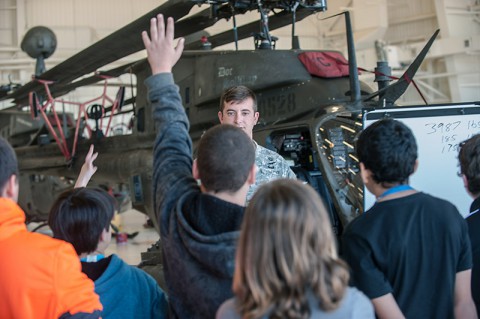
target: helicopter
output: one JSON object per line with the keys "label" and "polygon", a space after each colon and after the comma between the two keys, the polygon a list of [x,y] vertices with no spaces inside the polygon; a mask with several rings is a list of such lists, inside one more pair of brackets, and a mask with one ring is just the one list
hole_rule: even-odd
{"label": "helicopter", "polygon": [[[133,207],[149,216],[158,229],[157,219],[154,215],[152,185],[152,150],[155,137],[155,129],[143,81],[151,74],[145,59],[108,70],[99,71],[103,66],[144,48],[139,34],[148,28],[150,19],[160,13],[175,18],[175,37],[187,37],[184,54],[173,70],[190,122],[190,135],[195,144],[207,129],[218,123],[218,102],[223,90],[234,85],[246,85],[256,92],[260,117],[253,134],[258,143],[277,152],[289,161],[298,178],[312,185],[321,195],[330,214],[335,233],[340,236],[344,225],[363,212],[363,190],[353,146],[357,135],[362,129],[362,108],[391,106],[405,91],[437,35],[437,31],[400,79],[391,85],[387,67],[380,65],[378,73],[379,90],[375,91],[358,79],[353,36],[347,11],[345,15],[348,49],[348,61],[337,51],[300,50],[294,31],[294,24],[312,14],[327,10],[327,1],[305,0],[292,1],[262,0],[205,1],[201,0],[176,0],[167,2],[51,69],[35,76],[32,81],[2,96],[0,100],[13,99],[16,108],[2,111],[1,135],[7,138],[15,149],[19,163],[21,195],[18,201],[30,220],[46,220],[52,202],[61,191],[72,187],[90,145],[94,144],[100,155],[95,163],[98,168],[92,182],[99,184],[114,184],[127,191]],[[135,74],[137,78],[136,95],[126,99],[126,88],[120,87],[114,98],[103,94],[94,100],[78,103],[77,115],[60,111],[58,106],[69,102],[60,97],[73,89],[103,81],[106,89],[110,78],[127,73]],[[292,50],[275,50],[275,39],[269,31],[292,24]],[[112,135],[113,127],[101,125],[119,114],[132,116],[129,125],[132,135]],[[194,39],[201,31],[222,19],[233,20],[234,29],[203,38]],[[210,48],[246,38],[254,34],[255,50],[210,50]],[[235,17],[250,11],[259,11],[260,20],[237,27]],[[192,7],[207,4],[207,9],[189,16]],[[20,109],[29,106],[27,113]]]}

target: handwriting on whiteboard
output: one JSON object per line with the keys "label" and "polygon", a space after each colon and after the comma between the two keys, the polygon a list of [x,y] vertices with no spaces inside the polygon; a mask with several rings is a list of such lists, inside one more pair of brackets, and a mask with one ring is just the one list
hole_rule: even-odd
{"label": "handwriting on whiteboard", "polygon": [[425,124],[426,134],[433,135],[437,135],[442,147],[441,153],[458,152],[459,150],[459,144],[473,135],[480,129],[480,120],[476,120],[460,121],[462,120],[447,122],[433,122]]}

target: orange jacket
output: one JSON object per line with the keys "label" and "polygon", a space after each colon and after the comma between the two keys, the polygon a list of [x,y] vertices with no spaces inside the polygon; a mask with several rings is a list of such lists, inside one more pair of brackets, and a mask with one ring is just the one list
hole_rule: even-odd
{"label": "orange jacket", "polygon": [[58,318],[63,315],[62,319],[79,317],[86,318],[99,318],[102,307],[98,297],[94,292],[94,283],[81,272],[81,264],[71,244],[40,234],[28,232],[25,225],[25,217],[23,212],[17,204],[7,198],[0,198],[0,318],[5,319],[12,318],[27,319],[34,318],[47,319]]}

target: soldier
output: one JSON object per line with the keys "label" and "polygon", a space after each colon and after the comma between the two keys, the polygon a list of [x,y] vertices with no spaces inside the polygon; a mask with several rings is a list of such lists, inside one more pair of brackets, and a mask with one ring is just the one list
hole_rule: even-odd
{"label": "soldier", "polygon": [[253,129],[259,118],[259,113],[257,110],[257,100],[254,92],[246,86],[235,86],[226,90],[222,95],[220,102],[220,109],[218,113],[219,120],[223,124],[230,124],[239,127],[246,132],[253,142],[255,146],[255,163],[257,167],[256,178],[255,184],[251,185],[247,194],[247,202],[249,201],[259,186],[271,180],[281,178],[296,178],[295,174],[290,168],[289,164],[277,153],[259,145],[253,140],[252,133]]}

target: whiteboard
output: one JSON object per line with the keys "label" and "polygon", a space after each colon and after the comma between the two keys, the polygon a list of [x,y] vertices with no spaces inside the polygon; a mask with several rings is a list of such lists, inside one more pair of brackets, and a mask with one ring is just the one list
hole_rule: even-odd
{"label": "whiteboard", "polygon": [[[388,108],[363,110],[363,127],[365,128],[377,120],[387,117],[393,118],[404,123],[413,131],[417,144],[419,165],[417,170],[410,179],[410,185],[417,190],[452,202],[463,216],[467,216],[472,199],[465,190],[462,179],[459,175],[458,154],[459,143],[480,132],[480,102],[472,103]],[[364,186],[364,206],[366,212],[375,202],[375,198]]]}

